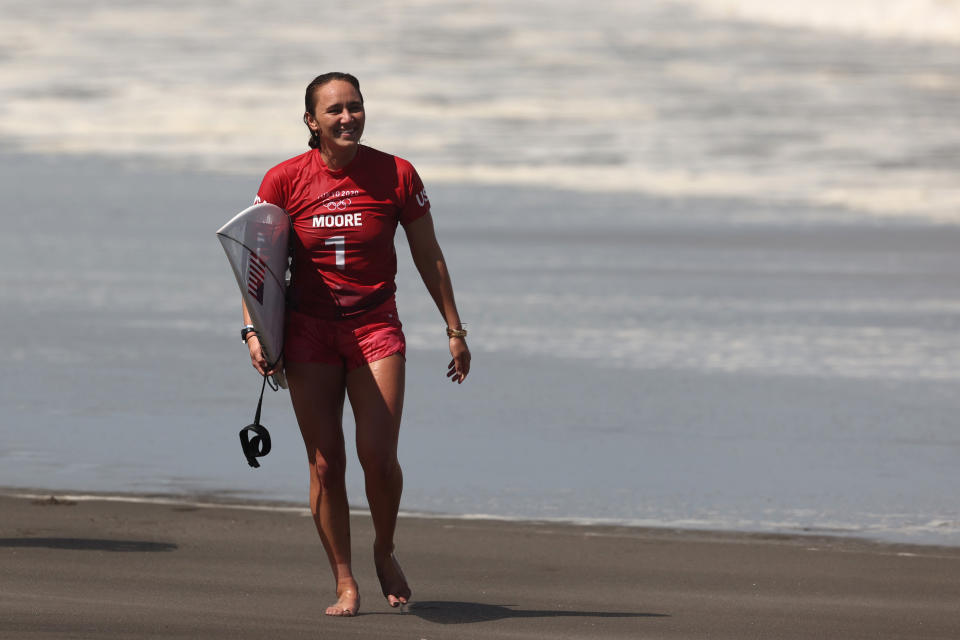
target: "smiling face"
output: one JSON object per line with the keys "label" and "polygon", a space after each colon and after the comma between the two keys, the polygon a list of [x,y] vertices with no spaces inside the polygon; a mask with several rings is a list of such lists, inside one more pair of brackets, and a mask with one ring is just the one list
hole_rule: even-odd
{"label": "smiling face", "polygon": [[361,95],[353,85],[343,80],[332,80],[314,90],[315,104],[314,113],[305,113],[304,120],[311,131],[318,133],[321,141],[321,152],[325,159],[344,160],[349,161],[355,154],[364,128],[365,114]]}

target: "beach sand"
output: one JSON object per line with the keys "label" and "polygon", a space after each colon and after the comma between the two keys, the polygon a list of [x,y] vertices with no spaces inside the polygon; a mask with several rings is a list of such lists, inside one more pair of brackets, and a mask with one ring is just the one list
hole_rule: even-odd
{"label": "beach sand", "polygon": [[192,503],[180,500],[136,501],[18,496],[11,490],[0,498],[0,638],[22,638],[462,638],[960,638],[960,549],[895,545],[826,537],[778,536],[422,517],[401,517],[397,550],[415,595],[405,614],[388,608],[379,594],[371,561],[372,525],[365,515],[353,516],[354,560],[364,599],[356,619],[326,619],[322,610],[333,598],[333,583],[311,520],[302,509]]}

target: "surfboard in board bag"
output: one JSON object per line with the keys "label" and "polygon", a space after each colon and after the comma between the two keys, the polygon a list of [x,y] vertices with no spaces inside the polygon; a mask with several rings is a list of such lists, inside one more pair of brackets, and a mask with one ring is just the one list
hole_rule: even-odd
{"label": "surfboard in board bag", "polygon": [[[287,213],[277,205],[262,203],[251,206],[238,214],[217,231],[217,235],[225,251],[268,362],[276,363],[282,354],[284,335],[286,272],[288,265],[288,242],[290,223]],[[288,387],[282,370],[272,375],[274,381],[283,388]]]}

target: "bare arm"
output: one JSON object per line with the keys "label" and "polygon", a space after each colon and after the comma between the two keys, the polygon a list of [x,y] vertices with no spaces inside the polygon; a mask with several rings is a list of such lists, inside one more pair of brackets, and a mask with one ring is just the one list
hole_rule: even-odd
{"label": "bare arm", "polygon": [[[255,333],[249,333],[247,336],[247,346],[249,350],[252,365],[259,373],[264,374],[271,375],[282,366],[279,361],[273,368],[269,368],[269,364],[265,357],[259,340],[259,336]],[[241,300],[244,325],[252,325],[253,323],[250,315],[243,300]]]}
{"label": "bare arm", "polygon": [[[463,328],[456,306],[451,280],[442,251],[437,240],[431,214],[427,214],[405,226],[405,230],[413,261],[419,272],[428,291],[446,322],[448,328],[458,330]],[[469,373],[471,356],[465,338],[449,338],[449,346],[452,357],[447,374],[452,380],[461,384]]]}

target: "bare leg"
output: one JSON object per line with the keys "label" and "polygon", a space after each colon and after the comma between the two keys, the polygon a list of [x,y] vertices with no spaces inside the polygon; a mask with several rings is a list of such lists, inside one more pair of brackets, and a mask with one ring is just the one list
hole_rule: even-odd
{"label": "bare leg", "polygon": [[366,491],[375,530],[374,559],[383,593],[391,607],[406,604],[412,592],[394,555],[394,536],[403,483],[402,471],[397,458],[397,445],[402,411],[405,379],[405,360],[400,354],[396,354],[347,373],[347,390],[355,415],[358,456],[364,471]]}
{"label": "bare leg", "polygon": [[342,418],[345,384],[343,368],[337,365],[317,363],[287,363],[286,370],[293,405],[306,448],[310,467],[310,505],[316,527],[329,560],[336,582],[338,601],[326,609],[326,614],[334,616],[354,616],[359,611],[359,593],[356,581],[352,573],[351,558],[349,512],[345,483],[346,458],[342,428]]}

